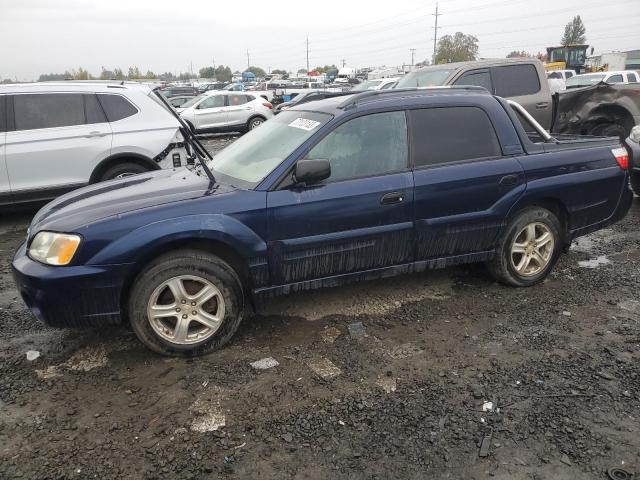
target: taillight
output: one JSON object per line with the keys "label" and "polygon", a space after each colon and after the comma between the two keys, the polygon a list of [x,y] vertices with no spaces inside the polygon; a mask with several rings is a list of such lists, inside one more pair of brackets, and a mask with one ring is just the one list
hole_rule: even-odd
{"label": "taillight", "polygon": [[629,155],[627,150],[623,147],[617,147],[619,148],[610,149],[615,158],[618,164],[621,169],[626,170],[629,168]]}
{"label": "taillight", "polygon": [[270,109],[273,109],[273,105],[272,104],[268,102],[264,102],[263,104],[262,102],[262,105]]}

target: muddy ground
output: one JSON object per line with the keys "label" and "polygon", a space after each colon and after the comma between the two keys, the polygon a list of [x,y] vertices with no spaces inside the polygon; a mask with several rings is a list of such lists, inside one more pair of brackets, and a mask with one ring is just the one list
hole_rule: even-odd
{"label": "muddy ground", "polygon": [[[637,198],[628,217],[619,224],[580,240],[563,256],[548,281],[530,289],[514,289],[494,283],[480,266],[468,266],[280,298],[243,323],[234,341],[220,352],[192,360],[163,358],[146,350],[127,327],[81,331],[49,329],[34,319],[24,306],[13,285],[9,265],[13,252],[23,239],[32,212],[2,216],[0,230],[0,478],[116,478],[381,479],[394,478],[603,479],[611,466],[640,474],[640,252],[640,202]],[[263,371],[249,364],[271,356],[279,365]],[[227,143],[227,137],[208,139],[208,149]],[[26,359],[30,350],[40,352],[35,361]]]}

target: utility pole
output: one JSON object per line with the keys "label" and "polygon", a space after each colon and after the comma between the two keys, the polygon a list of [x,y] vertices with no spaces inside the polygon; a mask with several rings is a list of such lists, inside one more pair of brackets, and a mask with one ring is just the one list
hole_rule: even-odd
{"label": "utility pole", "polygon": [[438,17],[443,14],[438,14],[438,3],[436,3],[435,17],[434,36],[433,53],[432,64],[436,64],[436,55],[437,44],[438,22]]}
{"label": "utility pole", "polygon": [[215,71],[215,59],[213,56],[212,59],[213,68]]}
{"label": "utility pole", "polygon": [[250,65],[250,55],[248,49],[246,53],[247,57],[247,69],[249,69]]}
{"label": "utility pole", "polygon": [[413,67],[414,63],[414,57],[416,50],[415,48],[411,48],[410,50],[411,56],[411,64]]}
{"label": "utility pole", "polygon": [[341,60],[342,64],[342,67],[345,67],[346,63],[346,60],[344,59]]}
{"label": "utility pole", "polygon": [[306,42],[306,61],[307,75],[309,71],[309,40],[307,35]]}

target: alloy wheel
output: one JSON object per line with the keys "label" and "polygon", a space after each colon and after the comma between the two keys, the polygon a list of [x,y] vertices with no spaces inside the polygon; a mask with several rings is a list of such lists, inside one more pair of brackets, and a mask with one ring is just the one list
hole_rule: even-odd
{"label": "alloy wheel", "polygon": [[550,229],[545,223],[535,222],[529,224],[522,228],[514,238],[511,248],[511,252],[510,259],[513,267],[520,276],[531,276],[536,275],[545,269],[551,260],[554,251],[555,243],[554,235]]}
{"label": "alloy wheel", "polygon": [[147,316],[151,326],[156,334],[166,341],[179,345],[190,345],[203,342],[213,335],[221,327],[225,313],[225,303],[221,292],[213,283],[201,277],[190,275],[180,275],[166,280],[155,289],[149,299],[147,309]]}

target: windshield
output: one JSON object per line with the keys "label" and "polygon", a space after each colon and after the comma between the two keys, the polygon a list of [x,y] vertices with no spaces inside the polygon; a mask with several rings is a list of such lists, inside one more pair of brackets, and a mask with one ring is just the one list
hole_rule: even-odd
{"label": "windshield", "polygon": [[374,89],[382,83],[382,80],[369,80],[364,82],[353,87],[351,91],[363,91],[367,90]]}
{"label": "windshield", "polygon": [[568,79],[566,83],[566,88],[574,88],[588,86],[593,85],[599,83],[604,80],[606,74],[596,74],[592,75],[580,75],[574,76]]}
{"label": "windshield", "polygon": [[395,88],[403,88],[422,87],[439,86],[444,85],[445,80],[448,78],[453,71],[446,69],[422,69],[424,70],[415,71],[410,73],[401,79],[400,79]]}
{"label": "windshield", "polygon": [[207,95],[199,95],[197,96],[192,98],[181,105],[180,108],[187,108],[191,107],[197,103],[207,97],[205,96]]}
{"label": "windshield", "polygon": [[213,161],[209,164],[216,178],[223,182],[245,188],[251,188],[257,185],[301,144],[317,131],[320,127],[331,119],[331,115],[313,112],[285,111],[241,137],[214,157]]}

